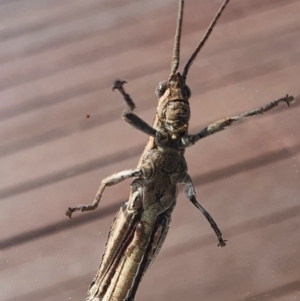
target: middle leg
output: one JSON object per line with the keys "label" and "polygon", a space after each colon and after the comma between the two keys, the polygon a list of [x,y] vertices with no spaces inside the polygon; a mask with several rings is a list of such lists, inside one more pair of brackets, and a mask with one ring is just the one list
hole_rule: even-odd
{"label": "middle leg", "polygon": [[180,182],[184,185],[184,192],[187,198],[193,203],[196,208],[200,210],[200,211],[205,217],[211,226],[215,233],[217,237],[219,242],[218,246],[224,247],[226,246],[226,242],[227,241],[222,238],[222,233],[218,227],[216,223],[209,213],[196,199],[196,195],[193,183],[192,182],[191,177],[186,173],[183,178]]}
{"label": "middle leg", "polygon": [[135,169],[125,170],[118,173],[116,173],[102,180],[99,188],[92,204],[93,205],[83,205],[75,207],[69,207],[65,213],[70,219],[72,216],[73,212],[78,211],[84,212],[87,211],[92,211],[96,209],[97,208],[100,201],[102,195],[106,187],[109,186],[115,185],[131,177],[141,177],[143,174],[143,170],[140,168]]}

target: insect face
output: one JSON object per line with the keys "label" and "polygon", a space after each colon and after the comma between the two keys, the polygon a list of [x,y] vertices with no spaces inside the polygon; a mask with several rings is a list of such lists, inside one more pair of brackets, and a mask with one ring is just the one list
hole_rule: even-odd
{"label": "insect face", "polygon": [[157,115],[163,126],[167,130],[174,134],[185,133],[187,130],[190,117],[190,109],[188,100],[191,94],[189,87],[185,83],[180,73],[176,73],[169,81],[160,82],[156,90],[156,94],[160,97],[157,111]]}

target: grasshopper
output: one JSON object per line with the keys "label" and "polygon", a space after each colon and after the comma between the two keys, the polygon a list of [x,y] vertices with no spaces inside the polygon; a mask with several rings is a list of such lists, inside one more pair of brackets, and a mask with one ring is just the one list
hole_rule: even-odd
{"label": "grasshopper", "polygon": [[218,246],[224,247],[226,243],[217,225],[211,216],[197,201],[195,189],[190,176],[187,172],[187,164],[184,157],[185,148],[193,145],[199,140],[222,130],[233,123],[242,119],[269,111],[281,103],[285,103],[289,106],[293,101],[295,97],[287,95],[264,106],[232,117],[223,119],[211,124],[196,134],[190,136],[188,129],[190,114],[189,100],[191,93],[186,83],[188,71],[196,57],[204,45],[229,1],[225,0],[207,30],[205,34],[185,66],[182,73],[178,72],[184,0],[180,0],[171,68],[171,72],[167,81],[160,82],[155,92],[158,99],[158,104],[153,127],[148,124],[134,113],[135,105],[129,94],[126,93],[123,86],[126,81],[116,80],[112,90],[118,90],[122,95],[126,104],[126,108],[122,115],[123,119],[130,125],[149,136],[149,139],[136,168],[122,171],[103,179],[92,204],[68,208],[66,215],[71,218],[73,211],[91,211],[97,208],[105,188],[119,183],[129,178],[134,178],[132,183],[128,200],[122,205],[113,222],[109,234],[101,264],[96,275],[89,288],[89,301],[133,301],[141,279],[159,252],[167,235],[171,219],[171,215],[176,203],[177,193],[177,184],[183,184],[185,195],[205,217],[214,231],[219,241]]}

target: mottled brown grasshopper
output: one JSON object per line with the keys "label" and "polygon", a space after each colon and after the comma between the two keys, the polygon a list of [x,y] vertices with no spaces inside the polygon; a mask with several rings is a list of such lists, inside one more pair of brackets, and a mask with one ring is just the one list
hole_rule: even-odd
{"label": "mottled brown grasshopper", "polygon": [[190,114],[189,99],[191,95],[190,89],[186,84],[187,73],[194,60],[208,38],[226,6],[230,0],[224,1],[209,28],[185,66],[182,73],[177,72],[179,61],[180,42],[184,0],[180,0],[170,77],[167,81],[160,82],[156,90],[156,95],[159,99],[153,127],[149,125],[134,113],[135,105],[131,98],[125,91],[123,87],[124,81],[116,80],[113,89],[118,89],[123,96],[127,107],[122,116],[127,123],[150,136],[149,140],[136,168],[119,172],[102,180],[101,184],[92,205],[69,208],[65,214],[71,218],[72,213],[76,211],[91,211],[97,208],[105,188],[117,184],[126,179],[133,177],[130,195],[127,201],[120,209],[115,218],[108,236],[102,261],[96,276],[89,288],[89,301],[103,300],[108,301],[133,301],[142,277],[161,249],[169,228],[172,212],[176,204],[177,190],[177,183],[183,184],[186,197],[199,209],[206,218],[217,235],[219,246],[224,247],[226,244],[216,223],[207,211],[197,202],[195,190],[190,176],[187,172],[187,166],[184,156],[185,148],[191,146],[201,139],[224,129],[234,122],[250,116],[264,113],[282,103],[290,104],[295,98],[290,95],[271,102],[263,107],[229,118],[222,119],[210,125],[194,135],[188,135],[188,129]]}

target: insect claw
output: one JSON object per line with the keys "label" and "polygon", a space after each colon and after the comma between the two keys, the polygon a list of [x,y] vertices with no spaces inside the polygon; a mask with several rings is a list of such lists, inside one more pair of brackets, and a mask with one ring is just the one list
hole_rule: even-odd
{"label": "insect claw", "polygon": [[123,84],[128,82],[120,80],[115,80],[114,84],[112,88],[112,92],[113,91],[116,89],[120,90],[123,89]]}
{"label": "insect claw", "polygon": [[284,103],[285,101],[287,105],[290,106],[290,104],[294,102],[295,99],[294,96],[290,96],[287,94],[283,100],[284,100]]}
{"label": "insect claw", "polygon": [[72,212],[70,206],[67,211],[66,209],[65,215],[71,219],[72,219]]}
{"label": "insect claw", "polygon": [[287,104],[289,108],[290,105],[289,100],[288,101],[289,96],[288,93],[284,99],[284,100]]}
{"label": "insect claw", "polygon": [[220,239],[218,245],[216,246],[220,247],[218,246],[222,247],[225,247],[226,245],[227,240]]}

